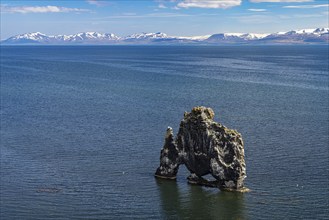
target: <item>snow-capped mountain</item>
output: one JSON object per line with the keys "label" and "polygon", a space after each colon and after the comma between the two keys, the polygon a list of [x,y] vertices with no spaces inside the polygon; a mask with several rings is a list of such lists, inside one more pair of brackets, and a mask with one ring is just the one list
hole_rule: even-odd
{"label": "snow-capped mountain", "polygon": [[134,39],[159,39],[170,38],[167,34],[159,32],[155,33],[147,33],[133,34],[128,36],[124,38],[125,40]]}
{"label": "snow-capped mountain", "polygon": [[3,41],[3,43],[34,43],[43,42],[47,42],[49,37],[46,35],[39,32],[34,32],[36,33],[27,33],[19,35],[14,36],[7,39],[8,40]]}
{"label": "snow-capped mountain", "polygon": [[269,34],[241,33],[221,33],[210,35],[186,37],[182,36],[170,36],[162,32],[152,33],[144,33],[134,34],[124,37],[120,37],[112,34],[93,32],[86,32],[70,35],[64,35],[48,36],[39,32],[22,34],[11,37],[1,42],[1,44],[103,44],[107,45],[118,44],[218,44],[216,45],[225,44],[305,44],[320,43],[325,44],[329,43],[329,28],[319,28],[315,29],[310,29],[294,30],[286,32],[280,32]]}
{"label": "snow-capped mountain", "polygon": [[329,43],[329,28],[318,28],[316,29],[308,29],[296,30],[285,32],[281,32],[270,34],[262,39],[262,41],[266,42],[281,43],[321,43],[321,42],[325,43]]}
{"label": "snow-capped mountain", "polygon": [[51,36],[58,41],[77,42],[93,42],[93,41],[97,42],[116,41],[120,40],[120,37],[117,36],[113,34],[104,34],[96,32],[84,32],[80,33],[72,35],[65,35]]}
{"label": "snow-capped mountain", "polygon": [[207,40],[207,41],[212,42],[222,41],[241,42],[253,40],[259,40],[269,35],[267,34],[263,34],[245,33],[223,33],[219,34],[215,34],[210,36]]}
{"label": "snow-capped mountain", "polygon": [[207,39],[212,35],[202,35],[198,36],[177,36],[173,38],[184,40],[189,40],[198,41],[202,41]]}
{"label": "snow-capped mountain", "polygon": [[164,41],[171,41],[175,39],[174,37],[169,36],[166,34],[161,32],[153,33],[146,33],[142,32],[144,33],[139,33],[126,36],[127,37],[122,38],[123,43],[134,44],[146,44]]}
{"label": "snow-capped mountain", "polygon": [[96,32],[84,32],[72,35],[62,35],[48,36],[39,32],[34,32],[36,33],[27,33],[11,37],[1,43],[8,44],[23,44],[27,43],[34,44],[55,44],[86,43],[84,44],[93,43],[112,43],[120,40],[121,38],[113,34],[108,34],[106,33],[104,34]]}
{"label": "snow-capped mountain", "polygon": [[313,34],[316,35],[320,35],[328,33],[329,29],[329,28],[319,28],[315,29],[308,29],[294,30],[286,32],[279,32],[275,34],[280,35],[292,35],[296,34],[309,35]]}
{"label": "snow-capped mountain", "polygon": [[286,43],[328,43],[329,41],[328,36],[329,38],[329,28],[318,28],[316,29],[308,29],[296,30],[285,32],[279,32],[271,34],[264,34],[242,33],[229,33],[215,34],[211,36],[207,39],[208,42],[213,43],[253,43],[251,44],[258,43],[265,43],[269,44]]}

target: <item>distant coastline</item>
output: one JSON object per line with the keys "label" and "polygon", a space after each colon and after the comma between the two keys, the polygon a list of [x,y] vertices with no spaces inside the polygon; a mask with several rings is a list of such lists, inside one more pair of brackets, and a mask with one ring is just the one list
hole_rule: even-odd
{"label": "distant coastline", "polygon": [[84,32],[71,35],[47,35],[39,32],[20,34],[1,41],[1,45],[300,45],[329,44],[329,28],[316,28],[310,29],[294,30],[286,32],[280,32],[268,34],[240,33],[222,33],[210,35],[186,37],[182,36],[170,36],[162,32],[152,33],[145,33],[135,34],[124,37],[120,37],[112,33]]}

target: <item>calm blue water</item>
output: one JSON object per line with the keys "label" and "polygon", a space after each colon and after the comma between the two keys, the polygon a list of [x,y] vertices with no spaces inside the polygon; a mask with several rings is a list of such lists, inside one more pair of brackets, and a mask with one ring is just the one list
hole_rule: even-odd
{"label": "calm blue water", "polygon": [[[96,47],[38,47],[1,47],[1,177],[0,212],[1,219],[318,219],[329,219],[329,155],[328,46],[216,47],[154,47],[130,46]],[[153,175],[159,164],[160,151],[167,126],[171,125],[176,133],[184,112],[198,105],[210,106],[215,110],[216,120],[231,128],[237,129],[244,137],[247,168],[246,186],[253,191],[244,194],[224,192],[214,189],[188,185],[186,179],[188,174],[185,168],[180,169],[177,181],[156,180]]]}

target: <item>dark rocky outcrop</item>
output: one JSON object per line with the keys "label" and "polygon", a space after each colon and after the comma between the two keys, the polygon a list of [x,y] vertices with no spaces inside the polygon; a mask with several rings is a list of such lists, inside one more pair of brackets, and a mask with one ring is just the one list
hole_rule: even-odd
{"label": "dark rocky outcrop", "polygon": [[[165,143],[161,152],[160,161],[160,165],[155,174],[155,176],[160,178],[175,179],[178,171],[179,165],[184,164],[191,173],[188,179],[189,183],[194,184],[203,185],[211,187],[217,187],[221,189],[233,191],[246,191],[243,181],[246,177],[246,172],[244,156],[244,147],[242,138],[240,133],[235,130],[229,129],[219,123],[213,121],[214,117],[214,113],[212,109],[201,106],[202,107],[194,107],[190,113],[185,112],[176,139],[174,137],[172,128],[168,127],[165,139]],[[215,179],[214,181],[209,181],[201,177],[210,173]]]}
{"label": "dark rocky outcrop", "polygon": [[160,165],[155,174],[158,177],[170,179],[175,179],[177,174],[180,162],[179,161],[179,153],[176,145],[174,140],[173,131],[171,127],[168,127],[167,130],[165,137],[165,141],[162,151],[161,149],[160,161]]}

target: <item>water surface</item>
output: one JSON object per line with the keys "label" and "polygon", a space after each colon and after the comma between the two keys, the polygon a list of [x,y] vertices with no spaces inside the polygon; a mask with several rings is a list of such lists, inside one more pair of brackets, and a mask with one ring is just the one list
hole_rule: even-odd
{"label": "water surface", "polygon": [[[161,46],[157,47],[131,46],[81,46],[17,47],[1,47],[1,178],[0,213],[1,219],[283,219],[328,219],[329,140],[328,67],[328,46],[295,46],[187,47]],[[186,178],[189,172],[181,167],[176,181],[156,180],[153,175],[159,163],[160,151],[167,126],[172,126],[176,133],[184,112],[198,105],[210,106],[216,111],[215,119],[227,126],[238,130],[244,138],[247,169],[246,186],[253,191],[245,194],[222,192],[216,189],[187,185]]]}

